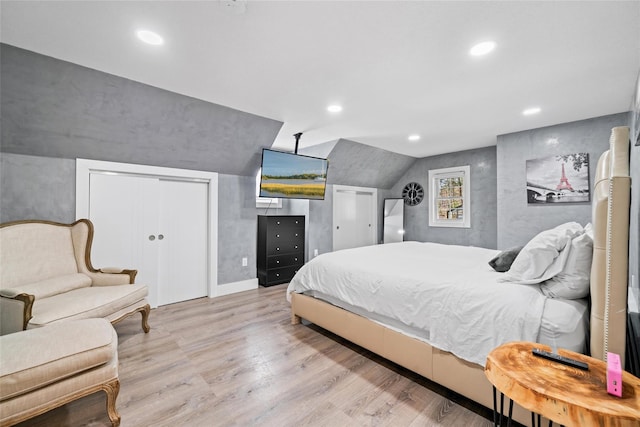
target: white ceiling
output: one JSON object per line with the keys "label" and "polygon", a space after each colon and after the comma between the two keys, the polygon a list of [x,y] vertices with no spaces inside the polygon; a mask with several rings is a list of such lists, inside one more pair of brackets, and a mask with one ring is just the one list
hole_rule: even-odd
{"label": "white ceiling", "polygon": [[[165,89],[284,122],[273,147],[293,150],[295,132],[303,132],[301,147],[343,138],[417,157],[494,145],[496,135],[615,113],[629,110],[640,65],[640,2],[522,1],[247,1],[2,1],[0,5],[1,42]],[[166,41],[162,47],[145,45],[134,36],[139,27],[160,33]],[[484,57],[470,57],[467,52],[474,43],[490,39],[498,44],[494,52]],[[345,107],[341,114],[330,114],[325,107],[335,102]],[[521,110],[538,105],[542,113],[525,117]],[[419,142],[406,141],[411,132],[423,136]]]}

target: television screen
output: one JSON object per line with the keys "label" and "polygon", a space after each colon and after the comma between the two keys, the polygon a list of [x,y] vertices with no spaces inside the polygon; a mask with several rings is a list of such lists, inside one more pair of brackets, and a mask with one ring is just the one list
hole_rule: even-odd
{"label": "television screen", "polygon": [[271,150],[263,148],[261,179],[259,197],[275,198],[324,199],[328,165],[328,161],[325,159]]}

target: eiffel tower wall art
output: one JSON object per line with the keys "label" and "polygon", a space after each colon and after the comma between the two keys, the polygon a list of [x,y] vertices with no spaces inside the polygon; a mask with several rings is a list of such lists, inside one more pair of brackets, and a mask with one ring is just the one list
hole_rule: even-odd
{"label": "eiffel tower wall art", "polygon": [[574,153],[572,154],[558,155],[526,161],[526,180],[527,200],[529,204],[583,203],[588,203],[590,199],[589,158],[588,153]]}

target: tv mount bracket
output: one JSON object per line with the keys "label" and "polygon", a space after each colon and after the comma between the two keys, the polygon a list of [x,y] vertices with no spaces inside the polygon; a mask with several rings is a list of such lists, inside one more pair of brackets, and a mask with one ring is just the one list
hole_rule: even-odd
{"label": "tv mount bracket", "polygon": [[299,132],[293,135],[295,138],[295,148],[294,153],[297,154],[298,152],[298,148],[300,137],[304,134],[301,132]]}

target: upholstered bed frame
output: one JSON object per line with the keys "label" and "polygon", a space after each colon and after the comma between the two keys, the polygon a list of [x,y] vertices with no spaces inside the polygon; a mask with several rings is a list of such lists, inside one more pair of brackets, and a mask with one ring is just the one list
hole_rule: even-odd
{"label": "upholstered bed frame", "polygon": [[[629,162],[629,130],[626,126],[612,129],[609,150],[602,154],[598,162],[592,199],[594,236],[594,251],[591,275],[591,298],[590,351],[592,356],[604,360],[607,351],[618,353],[623,361],[625,353],[629,222],[630,191]],[[419,340],[409,337],[368,319],[309,296],[295,293],[291,295],[292,324],[297,324],[303,318],[483,405],[489,408],[493,407],[492,387],[485,376],[483,367],[463,360]],[[514,418],[521,423],[529,423],[530,413],[516,406],[514,410]]]}

